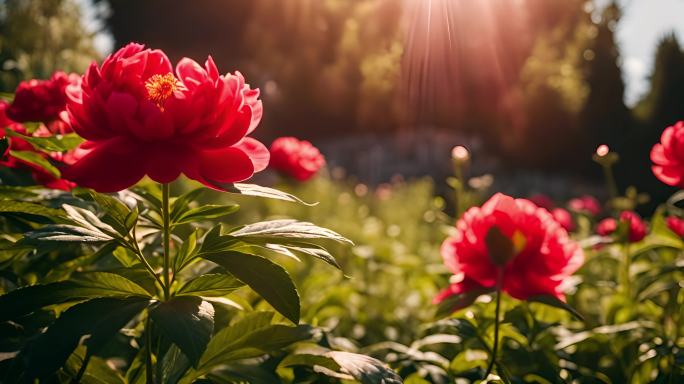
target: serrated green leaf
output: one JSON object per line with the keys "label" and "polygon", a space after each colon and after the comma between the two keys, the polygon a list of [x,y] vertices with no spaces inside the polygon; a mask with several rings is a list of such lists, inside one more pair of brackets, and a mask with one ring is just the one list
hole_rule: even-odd
{"label": "serrated green leaf", "polygon": [[151,318],[161,329],[166,337],[173,341],[196,367],[202,354],[206,348],[214,328],[214,308],[210,303],[198,297],[180,296],[160,304],[150,311]]}
{"label": "serrated green leaf", "polygon": [[221,266],[251,288],[279,312],[294,323],[298,323],[300,315],[300,304],[298,292],[292,280],[286,270],[280,266],[265,258],[254,255],[232,251],[202,255],[202,257]]}
{"label": "serrated green leaf", "polygon": [[11,156],[36,166],[41,169],[48,173],[55,178],[59,179],[61,175],[60,171],[48,160],[40,155],[39,153],[31,151],[18,151],[10,150],[10,154]]}
{"label": "serrated green leaf", "polygon": [[206,274],[197,277],[194,279],[189,281],[185,284],[177,291],[177,295],[183,295],[217,297],[224,296],[245,285],[234,277],[226,274]]}

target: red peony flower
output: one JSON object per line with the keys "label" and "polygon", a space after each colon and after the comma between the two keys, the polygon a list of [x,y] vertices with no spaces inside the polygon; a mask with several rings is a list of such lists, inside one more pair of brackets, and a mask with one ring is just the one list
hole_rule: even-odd
{"label": "red peony flower", "polygon": [[623,211],[620,216],[620,222],[628,222],[628,240],[631,242],[637,242],[642,240],[646,236],[647,232],[647,227],[645,223],[642,219],[636,212],[630,211]]}
{"label": "red peony flower", "polygon": [[601,212],[601,204],[597,199],[592,196],[585,195],[578,198],[571,199],[568,203],[568,208],[576,212],[583,213],[587,213],[593,216],[598,216]]}
{"label": "red peony flower", "polygon": [[613,218],[607,218],[600,221],[597,226],[596,231],[598,235],[605,236],[609,236],[617,230],[617,221]]}
{"label": "red peony flower", "polygon": [[444,241],[441,250],[445,265],[455,274],[451,285],[434,300],[439,302],[452,295],[480,289],[495,289],[499,275],[502,290],[513,297],[524,300],[537,295],[552,295],[563,300],[563,281],[581,266],[584,258],[582,249],[570,239],[566,231],[557,223],[546,209],[540,208],[527,199],[515,199],[499,193],[495,195],[481,207],[470,208],[456,224],[456,234]]}
{"label": "red peony flower", "polygon": [[[627,224],[627,238],[629,242],[637,242],[642,240],[647,234],[647,228],[646,224],[636,212],[630,211],[623,211],[620,215],[619,222]],[[608,236],[614,233],[618,227],[618,222],[612,218],[607,218],[598,223],[597,229],[597,233],[602,236]]]}
{"label": "red peony flower", "polygon": [[[75,162],[78,158],[84,154],[84,150],[73,150],[66,153],[61,153],[57,152],[48,154],[38,151],[28,142],[22,138],[12,137],[9,140],[9,146],[7,152],[0,159],[0,166],[16,169],[23,169],[31,172],[34,180],[38,183],[52,189],[70,190],[76,185],[64,179],[55,177],[43,168],[37,165],[12,156],[8,151],[25,151],[38,153],[41,157],[53,159],[58,165],[58,166]],[[5,101],[0,101],[0,124],[3,128],[6,127],[22,135],[28,135],[26,128],[21,124],[8,119],[5,113],[8,105]],[[0,138],[6,136],[4,129],[0,131]],[[41,129],[45,129],[42,125]]]}
{"label": "red peony flower", "polygon": [[203,67],[187,57],[179,61],[174,72],[167,56],[160,50],[144,49],[143,45],[131,43],[106,58],[102,65],[91,64],[80,85],[67,87],[69,121],[76,132],[87,140],[85,144],[92,151],[64,171],[64,176],[80,185],[104,192],[118,191],[132,186],[146,175],[159,183],[168,183],[176,179],[181,173],[212,188],[221,189],[220,184],[245,180],[267,167],[269,156],[267,148],[259,142],[246,136],[254,130],[261,119],[262,108],[258,89],[251,89],[240,73],[221,75],[210,56]]}
{"label": "red peony flower", "polygon": [[305,181],[311,178],[319,169],[325,165],[325,157],[309,141],[299,140],[293,137],[283,137],[276,139],[270,146],[271,160],[270,166],[274,169],[283,173],[300,181]]}
{"label": "red peony flower", "polygon": [[684,238],[684,219],[679,218],[674,216],[670,216],[666,218],[666,223],[669,229],[679,236]]}
{"label": "red peony flower", "polygon": [[[67,74],[58,70],[49,80],[40,80],[34,79],[20,83],[15,92],[15,96],[11,105],[7,110],[8,117],[14,121],[19,122],[42,122],[51,126],[54,122],[58,122],[60,114],[65,110],[67,99],[65,90],[69,84],[79,85],[80,77],[75,74]],[[59,124],[61,128],[64,124]]]}
{"label": "red peony flower", "polygon": [[663,132],[661,138],[661,142],[657,144],[652,148],[650,156],[653,163],[652,170],[656,177],[664,183],[673,186],[684,188],[684,121],[679,121],[674,125],[666,128]]}
{"label": "red peony flower", "polygon": [[567,231],[573,231],[575,228],[575,224],[573,220],[572,215],[566,210],[562,208],[556,208],[551,211],[552,217]]}

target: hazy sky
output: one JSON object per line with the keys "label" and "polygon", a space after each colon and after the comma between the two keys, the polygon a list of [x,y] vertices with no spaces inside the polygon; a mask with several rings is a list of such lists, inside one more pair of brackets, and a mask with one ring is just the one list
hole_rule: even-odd
{"label": "hazy sky", "polygon": [[623,76],[626,82],[626,93],[625,98],[628,104],[632,105],[648,88],[648,77],[651,72],[656,46],[659,39],[674,30],[681,44],[684,42],[684,0],[623,0],[624,8],[623,18],[618,26],[617,39],[620,46],[623,63]]}
{"label": "hazy sky", "polygon": [[[621,50],[623,69],[623,74],[626,84],[626,102],[632,106],[648,88],[648,77],[651,72],[655,50],[658,40],[668,33],[675,31],[680,41],[684,44],[684,0],[620,0],[624,7],[624,15],[618,27],[617,38]],[[96,38],[96,44],[98,49],[105,54],[111,51],[113,43],[111,36],[104,34],[99,34]],[[89,0],[76,0],[84,6],[87,22],[92,29],[99,27],[93,21],[94,10]]]}

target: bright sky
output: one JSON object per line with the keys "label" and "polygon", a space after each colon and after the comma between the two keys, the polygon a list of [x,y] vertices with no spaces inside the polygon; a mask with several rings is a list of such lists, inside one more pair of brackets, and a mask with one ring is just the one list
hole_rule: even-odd
{"label": "bright sky", "polygon": [[621,0],[625,7],[623,17],[618,27],[617,39],[620,46],[623,63],[623,74],[626,84],[626,102],[632,106],[648,89],[649,85],[648,78],[651,73],[655,51],[658,41],[665,35],[674,30],[681,44],[684,44],[684,0]]}
{"label": "bright sky", "polygon": [[[623,74],[626,84],[626,92],[625,99],[628,105],[633,105],[648,89],[649,84],[648,79],[651,72],[655,50],[658,41],[666,34],[675,31],[682,44],[684,44],[684,0],[620,0],[624,7],[623,18],[618,26],[617,39],[620,46],[623,64]],[[105,55],[113,49],[113,41],[110,35],[101,33],[96,36],[95,43],[97,48]],[[96,29],[101,26],[93,22],[95,12],[89,0],[76,0],[83,5],[88,26],[92,29]]]}

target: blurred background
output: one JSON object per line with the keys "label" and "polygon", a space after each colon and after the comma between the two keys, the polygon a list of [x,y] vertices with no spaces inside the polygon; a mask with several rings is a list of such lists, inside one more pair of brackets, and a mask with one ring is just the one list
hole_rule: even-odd
{"label": "blurred background", "polygon": [[577,0],[248,0],[0,0],[0,91],[11,92],[22,78],[48,78],[55,69],[82,72],[93,59],[100,59],[131,40],[165,50],[173,60],[186,56],[202,61],[210,53],[222,71],[240,70],[252,85],[261,88],[266,114],[256,136],[268,143],[277,136],[290,135],[308,139],[321,148],[333,170],[344,172],[369,185],[378,185],[400,175],[406,178],[433,176],[439,190],[447,185],[440,181],[451,172],[450,148],[460,143],[472,151],[471,175],[493,174],[493,189],[521,196],[542,192],[560,200],[586,192],[601,194],[601,173],[590,157],[599,144],[607,144],[622,156],[616,172],[622,188],[632,185],[649,194],[655,204],[672,193],[651,175],[649,153],[665,127],[684,117],[684,53],[680,45],[684,24],[676,18],[684,13],[683,0],[625,0],[621,1]]}

